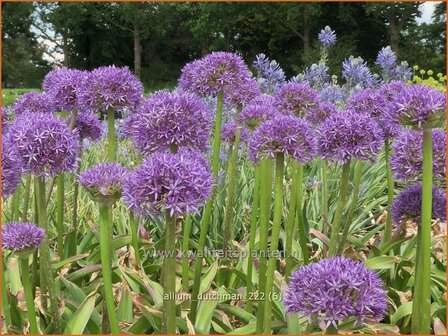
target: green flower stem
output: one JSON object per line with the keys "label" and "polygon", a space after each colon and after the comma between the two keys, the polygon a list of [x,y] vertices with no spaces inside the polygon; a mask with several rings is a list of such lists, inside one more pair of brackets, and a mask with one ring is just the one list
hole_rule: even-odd
{"label": "green flower stem", "polygon": [[[294,238],[294,228],[295,224],[297,201],[298,191],[298,179],[299,171],[298,162],[295,160],[291,160],[291,180],[290,193],[288,215],[286,225],[286,241],[285,252],[286,258],[285,275],[285,279],[288,279],[291,274],[293,263],[292,247]],[[301,204],[298,206],[301,207]]]}
{"label": "green flower stem", "polygon": [[[223,247],[224,255],[229,247],[229,243],[233,238],[233,210],[235,191],[236,182],[237,164],[238,155],[241,132],[241,127],[238,125],[236,129],[235,136],[235,141],[231,147],[230,156],[227,173],[227,182],[225,206],[225,211],[223,225]],[[239,106],[235,119],[237,120],[241,107]]]}
{"label": "green flower stem", "polygon": [[304,169],[303,164],[298,164],[298,175],[297,196],[298,194],[297,201],[297,223],[298,227],[299,243],[301,250],[304,264],[309,264],[309,253],[307,245],[308,240],[305,226],[304,222],[303,211],[303,187]]}
{"label": "green flower stem", "polygon": [[74,109],[72,113],[72,117],[70,121],[69,128],[71,130],[73,130],[75,128],[76,124],[76,122],[78,114],[78,110]]}
{"label": "green flower stem", "polygon": [[18,188],[13,195],[11,203],[10,217],[10,221],[13,222],[18,218],[19,202],[19,198],[20,189]]}
{"label": "green flower stem", "polygon": [[[72,230],[77,233],[78,212],[78,205],[79,187],[79,183],[76,177],[73,184],[74,191],[73,196],[72,222]],[[79,175],[81,171],[81,164],[78,164],[78,166],[76,170],[76,176],[80,176]],[[80,146],[78,157],[79,158],[79,162],[81,162],[82,154],[82,146]]]}
{"label": "green flower stem", "polygon": [[57,214],[56,225],[57,231],[58,251],[60,260],[64,260],[64,187],[65,189],[64,182],[64,173],[59,173],[57,177],[56,176],[57,182]]}
{"label": "green flower stem", "polygon": [[330,243],[328,253],[328,257],[336,256],[339,238],[340,224],[342,216],[346,203],[348,192],[349,181],[350,169],[350,161],[349,161],[343,165],[342,170],[342,176],[340,182],[340,190],[339,197],[334,217],[332,223],[330,239]]}
{"label": "green flower stem", "polygon": [[254,195],[251,215],[250,230],[249,244],[248,253],[248,257],[246,290],[246,294],[248,299],[246,307],[246,312],[252,313],[253,303],[251,299],[253,295],[254,286],[252,282],[253,266],[253,253],[255,245],[255,241],[257,229],[257,224],[258,212],[260,196],[259,190],[260,186],[260,166],[256,165],[254,168]]}
{"label": "green flower stem", "polygon": [[166,221],[165,234],[165,247],[163,280],[164,286],[163,315],[163,323],[162,332],[163,334],[172,335],[176,334],[176,305],[175,301],[176,287],[175,289],[176,281],[176,249],[175,244],[176,222],[176,218],[167,212],[165,216]]}
{"label": "green flower stem", "polygon": [[[191,233],[192,219],[190,214],[187,214],[183,224],[183,229],[182,252],[182,287],[184,292],[188,294],[189,288],[189,265],[188,263],[189,259],[188,254],[190,234]],[[188,305],[188,301],[184,301],[186,308]]]}
{"label": "green flower stem", "polygon": [[31,187],[31,175],[27,175],[25,181],[24,200],[23,204],[22,219],[23,222],[28,222],[28,211],[30,195]]}
{"label": "green flower stem", "polygon": [[24,288],[25,293],[26,303],[28,318],[30,326],[30,334],[35,335],[39,334],[36,316],[34,302],[34,298],[30,280],[29,263],[28,265],[29,256],[25,257],[20,257],[20,265],[22,281]]}
{"label": "green flower stem", "polygon": [[274,276],[277,259],[274,255],[278,249],[279,237],[281,228],[282,212],[283,190],[284,162],[284,157],[283,153],[278,153],[276,157],[275,181],[274,188],[274,215],[271,235],[271,239],[266,277],[265,298],[264,311],[263,334],[271,334],[271,325],[272,307],[274,280]]}
{"label": "green flower stem", "polygon": [[256,334],[261,334],[263,329],[264,311],[264,307],[266,299],[265,295],[266,279],[267,263],[268,235],[269,227],[270,211],[272,192],[272,170],[273,162],[269,158],[259,162],[261,171],[260,198],[260,219],[259,250],[259,294],[256,296],[258,300],[257,315],[257,323]]}
{"label": "green flower stem", "polygon": [[390,154],[391,150],[390,141],[386,139],[385,146],[385,162],[386,166],[387,184],[388,195],[387,216],[385,226],[383,239],[382,240],[382,245],[390,241],[392,234],[392,209],[391,211],[394,195],[394,183],[392,175],[390,160]]}
{"label": "green flower stem", "polygon": [[417,234],[420,236],[417,243],[417,250],[419,251],[415,279],[419,279],[416,283],[414,289],[414,299],[412,315],[412,322],[411,329],[413,334],[430,334],[431,326],[431,232],[432,198],[432,166],[433,162],[432,143],[432,129],[429,127],[424,127],[423,132],[423,172],[422,183],[423,187],[422,196],[422,205],[421,224]]}
{"label": "green flower stem", "polygon": [[111,333],[115,335],[119,334],[119,328],[118,321],[115,309],[115,304],[112,287],[112,277],[111,256],[113,235],[112,228],[112,222],[109,215],[110,213],[109,209],[110,205],[106,203],[99,203],[100,239],[100,252],[102,268],[103,288],[104,299],[106,304]]}
{"label": "green flower stem", "polygon": [[55,335],[61,332],[61,323],[58,308],[58,299],[56,291],[50,259],[50,250],[48,232],[48,223],[46,203],[45,184],[45,177],[36,177],[35,180],[36,197],[37,203],[38,223],[40,227],[44,229],[47,234],[39,248],[40,260],[40,270],[41,290],[43,295],[48,294],[51,306],[51,314],[53,318],[54,331]]}
{"label": "green flower stem", "polygon": [[115,162],[116,160],[117,141],[116,137],[115,126],[115,111],[113,108],[109,108],[107,111],[108,137],[108,162]]}
{"label": "green flower stem", "polygon": [[139,249],[138,238],[138,219],[134,217],[134,212],[130,210],[129,215],[129,219],[131,234],[131,244],[134,250],[135,257],[138,267],[143,268],[142,266],[140,253]]}
{"label": "green flower stem", "polygon": [[324,224],[329,221],[328,212],[329,191],[328,170],[328,162],[325,160],[321,160],[320,163],[321,163],[322,179],[322,214]]}
{"label": "green flower stem", "polygon": [[4,261],[3,259],[0,266],[2,267],[1,271],[2,275],[2,312],[5,319],[5,334],[9,334],[9,328],[12,324],[11,314],[9,306],[9,300],[7,288],[6,284],[5,269]]}
{"label": "green flower stem", "polygon": [[[217,181],[219,170],[219,157],[221,145],[221,129],[222,123],[223,97],[223,92],[219,91],[217,97],[217,107],[215,119],[213,144],[212,165],[212,170],[213,176]],[[215,187],[210,198],[205,206],[201,226],[201,231],[198,246],[198,253],[204,254],[208,231],[215,198],[216,198],[217,188]],[[191,322],[195,325],[197,312],[202,269],[202,257],[196,257],[194,265],[194,280],[193,284],[190,317]]]}
{"label": "green flower stem", "polygon": [[355,164],[354,170],[353,189],[353,194],[352,199],[346,221],[344,226],[342,235],[338,244],[337,254],[342,254],[348,234],[351,225],[353,220],[353,218],[357,208],[357,204],[359,196],[363,164],[362,166],[362,161],[358,160]]}

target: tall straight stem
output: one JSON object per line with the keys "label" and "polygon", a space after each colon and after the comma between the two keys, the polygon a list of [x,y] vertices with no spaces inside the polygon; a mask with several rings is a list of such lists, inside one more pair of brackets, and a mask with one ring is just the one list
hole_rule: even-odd
{"label": "tall straight stem", "polygon": [[5,269],[4,260],[2,260],[0,266],[2,267],[1,271],[2,275],[2,311],[5,321],[5,334],[9,334],[9,328],[12,324],[11,314],[10,310],[8,293],[6,284]]}
{"label": "tall straight stem", "polygon": [[431,227],[432,205],[432,166],[433,162],[432,143],[432,129],[428,127],[423,127],[423,172],[422,183],[423,187],[422,194],[422,203],[421,224],[417,234],[420,236],[417,243],[417,249],[419,252],[417,260],[417,266],[415,276],[416,281],[414,289],[414,297],[416,300],[413,305],[411,331],[416,334],[430,334],[431,326],[431,246]]}
{"label": "tall straight stem", "polygon": [[272,192],[272,160],[266,159],[260,162],[261,175],[260,194],[260,226],[259,249],[259,289],[257,313],[257,319],[256,334],[261,334],[263,329],[264,311],[265,302],[267,298],[264,296],[266,285],[266,279],[265,275],[267,270],[268,236],[269,227],[270,211]]}
{"label": "tall straight stem", "polygon": [[20,257],[20,265],[22,278],[22,282],[24,287],[26,303],[28,318],[30,326],[30,334],[35,335],[39,334],[35,310],[33,293],[31,285],[29,267],[28,260],[29,262],[29,256],[25,257]]}
{"label": "tall straight stem", "polygon": [[382,243],[383,244],[387,243],[391,239],[392,231],[392,206],[394,194],[394,183],[392,175],[390,160],[390,151],[391,153],[390,141],[388,138],[385,143],[385,160],[386,168],[387,184],[388,196],[387,215]]}
{"label": "tall straight stem", "polygon": [[27,175],[25,181],[24,199],[22,215],[22,220],[23,222],[27,222],[28,220],[28,211],[31,187],[31,175]]}
{"label": "tall straight stem", "polygon": [[276,156],[275,182],[274,187],[274,213],[269,253],[268,266],[266,276],[266,280],[265,297],[266,299],[264,307],[264,313],[263,334],[271,334],[271,319],[272,301],[274,298],[272,294],[274,285],[274,276],[277,259],[275,255],[278,248],[279,238],[281,227],[282,212],[283,190],[284,160],[284,155],[281,153]]}
{"label": "tall straight stem", "polygon": [[100,237],[100,252],[102,268],[103,288],[104,299],[106,304],[108,317],[109,319],[111,333],[115,335],[119,334],[119,328],[117,316],[115,310],[115,303],[113,295],[111,257],[113,235],[112,228],[112,222],[109,215],[110,213],[109,209],[110,205],[102,203],[99,203]]}
{"label": "tall straight stem", "polygon": [[[222,91],[219,91],[217,97],[217,107],[215,119],[213,144],[212,165],[212,171],[214,179],[217,180],[219,171],[219,157],[221,145],[221,133],[222,119],[223,101],[224,97]],[[212,212],[213,208],[213,204],[216,197],[217,188],[215,187],[212,192],[212,195],[205,206],[201,226],[201,231],[198,246],[198,252],[203,256]],[[194,270],[194,280],[193,284],[190,317],[191,322],[195,325],[197,312],[202,268],[202,257],[198,257],[195,259]]]}
{"label": "tall straight stem", "polygon": [[336,256],[337,251],[337,247],[339,239],[340,224],[346,201],[348,193],[349,178],[350,172],[350,161],[349,161],[343,165],[342,170],[342,174],[340,182],[340,190],[339,197],[334,217],[332,223],[330,239],[330,244],[328,253],[328,257]]}
{"label": "tall straight stem", "polygon": [[109,108],[107,111],[108,137],[108,162],[115,162],[116,160],[116,153],[117,147],[115,127],[115,111],[113,108]]}
{"label": "tall straight stem", "polygon": [[138,266],[138,267],[142,268],[141,258],[139,249],[138,238],[138,221],[135,217],[133,211],[129,211],[129,219],[131,234],[131,243],[134,250],[135,259]]}
{"label": "tall straight stem", "polygon": [[175,296],[176,260],[175,238],[176,224],[176,220],[174,216],[170,216],[168,212],[165,217],[166,221],[165,232],[165,254],[163,278],[164,287],[163,314],[163,325],[162,334],[173,335],[176,333],[176,313]]}
{"label": "tall straight stem", "polygon": [[309,253],[307,245],[308,239],[304,221],[303,210],[303,189],[304,169],[303,164],[299,163],[298,168],[298,177],[297,196],[298,194],[297,201],[297,228],[299,239],[299,243],[301,250],[304,264],[309,264]]}
{"label": "tall straight stem", "polygon": [[253,253],[255,245],[255,241],[257,229],[257,223],[259,203],[260,195],[259,191],[260,185],[260,166],[256,165],[254,168],[254,192],[252,209],[250,227],[250,232],[248,254],[248,259],[246,285],[246,292],[248,300],[247,302],[246,309],[247,312],[252,313],[252,309],[253,303],[251,299],[253,295],[254,286],[252,282],[253,266]]}
{"label": "tall straight stem", "polygon": [[[286,225],[286,243],[285,250],[286,258],[285,275],[285,279],[288,279],[291,274],[293,263],[292,247],[296,214],[297,201],[298,191],[297,193],[298,185],[298,162],[295,160],[291,160],[291,182],[289,204],[288,215]],[[298,206],[301,207],[301,205]]]}
{"label": "tall straight stem", "polygon": [[40,268],[41,290],[44,297],[46,293],[49,295],[51,307],[51,313],[53,317],[54,333],[61,333],[61,325],[58,306],[58,299],[56,291],[50,259],[50,248],[48,234],[48,223],[46,203],[45,184],[45,177],[35,177],[35,186],[37,194],[36,197],[37,202],[38,222],[40,227],[44,229],[47,234],[39,248],[40,258]]}
{"label": "tall straight stem", "polygon": [[353,218],[357,208],[357,204],[359,196],[360,187],[362,174],[362,167],[363,169],[362,161],[358,160],[355,164],[354,172],[353,187],[353,195],[348,214],[347,215],[347,219],[344,226],[342,235],[339,242],[338,247],[337,253],[342,254],[344,247]]}
{"label": "tall straight stem", "polygon": [[[192,219],[190,214],[187,214],[184,223],[183,228],[182,251],[182,287],[184,292],[188,294],[189,288],[189,264],[188,266],[189,257],[188,252],[191,229]],[[187,306],[189,302],[185,301],[185,306]]]}
{"label": "tall straight stem", "polygon": [[323,222],[329,221],[328,212],[329,191],[328,172],[328,162],[325,160],[321,160],[322,178],[322,201],[321,199],[322,206],[322,212]]}
{"label": "tall straight stem", "polygon": [[18,218],[19,202],[19,194],[20,190],[18,188],[13,195],[11,203],[11,214],[10,221],[12,222],[16,221],[16,218]]}
{"label": "tall straight stem", "polygon": [[[73,197],[72,221],[72,229],[75,233],[77,232],[78,212],[78,205],[79,187],[79,183],[77,179],[77,178],[75,178],[73,185],[74,190]],[[80,146],[78,157],[80,162],[76,170],[76,177],[80,174],[81,168],[82,148],[82,146]]]}
{"label": "tall straight stem", "polygon": [[60,172],[56,178],[57,180],[57,218],[56,222],[58,246],[58,251],[60,260],[64,260],[64,237],[63,239],[64,233],[64,187],[65,189],[64,182],[64,173]]}

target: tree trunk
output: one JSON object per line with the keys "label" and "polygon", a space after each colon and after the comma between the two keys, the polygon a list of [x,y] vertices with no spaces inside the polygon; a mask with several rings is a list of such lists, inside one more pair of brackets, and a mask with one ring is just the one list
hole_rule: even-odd
{"label": "tree trunk", "polygon": [[137,21],[134,21],[133,29],[134,45],[134,71],[135,75],[139,78],[141,77],[141,72],[142,52],[141,41],[140,30],[139,25]]}
{"label": "tree trunk", "polygon": [[70,63],[69,47],[68,42],[68,33],[67,29],[63,29],[62,33],[63,39],[63,52],[64,58],[63,63],[64,67],[69,67]]}
{"label": "tree trunk", "polygon": [[310,13],[309,9],[305,8],[303,12],[303,39],[304,55],[308,55],[311,50],[310,39],[310,32],[311,28],[310,19]]}

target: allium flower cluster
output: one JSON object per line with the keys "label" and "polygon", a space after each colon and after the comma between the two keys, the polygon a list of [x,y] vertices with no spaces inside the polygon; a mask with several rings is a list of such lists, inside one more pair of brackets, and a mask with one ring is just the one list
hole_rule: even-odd
{"label": "allium flower cluster", "polygon": [[324,259],[316,263],[301,267],[292,274],[289,287],[289,291],[284,294],[283,302],[288,313],[298,313],[300,317],[307,317],[311,321],[315,319],[319,322],[325,323],[327,327],[331,324],[335,325],[351,317],[355,317],[357,324],[368,323],[379,323],[386,313],[387,303],[387,292],[382,289],[383,284],[381,280],[373,271],[366,268],[362,262],[353,260],[343,257],[333,257],[335,258]]}
{"label": "allium flower cluster", "polygon": [[10,140],[8,136],[2,136],[2,196],[7,197],[13,194],[17,188],[20,182],[22,171],[22,164],[17,152],[16,148]]}
{"label": "allium flower cluster", "polygon": [[318,126],[321,124],[332,115],[336,114],[338,111],[335,105],[331,103],[327,102],[321,102],[315,107],[311,109],[308,113],[305,118],[307,120],[314,126]]}
{"label": "allium flower cluster", "polygon": [[370,72],[366,62],[360,57],[355,58],[351,56],[342,62],[342,76],[347,82],[350,87],[354,87],[367,88],[376,86],[378,82],[378,78]]}
{"label": "allium flower cluster", "polygon": [[243,109],[239,116],[239,122],[245,126],[248,129],[252,131],[256,129],[259,125],[266,121],[274,118],[279,116],[279,112],[273,105],[267,104],[251,104]]}
{"label": "allium flower cluster", "polygon": [[21,116],[17,118],[11,127],[9,134],[17,149],[18,154],[22,162],[23,166],[24,172],[35,174],[37,176],[53,176],[59,172],[65,172],[74,170],[77,165],[77,155],[79,148],[79,137],[75,131],[70,131],[65,122],[59,119],[52,114],[38,113],[34,113]]}
{"label": "allium flower cluster", "polygon": [[424,85],[414,84],[409,86],[408,86],[402,91],[400,96],[396,97],[396,106],[397,108],[392,116],[393,120],[404,125],[410,125],[419,128],[426,124],[430,124],[432,126],[439,126],[445,121],[446,98],[445,94],[433,88]]}
{"label": "allium flower cluster", "polygon": [[186,65],[182,70],[181,76],[179,80],[179,86],[182,90],[194,92],[202,96],[207,95],[216,96],[220,90],[224,93],[225,99],[235,104],[245,104],[259,94],[259,87],[241,56],[232,53],[224,52],[214,52],[202,58]]}
{"label": "allium flower cluster", "polygon": [[9,250],[16,252],[20,252],[25,250],[37,248],[41,244],[45,237],[45,230],[31,223],[21,222],[12,222],[2,226],[2,247]]}
{"label": "allium flower cluster", "polygon": [[160,91],[150,96],[140,107],[137,112],[127,124],[128,130],[126,131],[141,152],[147,154],[171,148],[185,147],[205,151],[208,147],[209,136],[211,128],[211,113],[203,100],[194,94],[186,92],[176,92]]}
{"label": "allium flower cluster", "polygon": [[104,163],[93,167],[80,174],[78,180],[80,184],[89,194],[92,199],[97,202],[113,202],[119,199],[122,194],[123,182],[125,178],[129,173],[127,169],[116,163]]}
{"label": "allium flower cluster", "polygon": [[379,87],[377,91],[379,96],[382,96],[388,103],[392,103],[394,106],[394,110],[399,108],[395,105],[398,99],[403,93],[406,88],[406,84],[402,81],[395,80],[388,83],[385,83],[380,86]]}
{"label": "allium flower cluster", "polygon": [[78,96],[81,90],[83,90],[88,76],[88,72],[74,69],[70,69],[63,67],[65,68],[56,69],[49,72],[45,77],[42,84],[43,88],[53,100],[56,109],[62,111],[72,111],[78,108]]}
{"label": "allium flower cluster", "polygon": [[320,100],[324,102],[329,102],[335,104],[335,105],[342,104],[345,100],[344,90],[338,85],[332,84],[324,84],[322,88],[319,93]]}
{"label": "allium flower cluster", "polygon": [[318,96],[316,91],[307,84],[303,83],[288,82],[281,86],[277,92],[275,96],[275,103],[277,108],[281,113],[285,114],[289,114],[293,115],[297,117],[304,117],[309,111],[311,109],[318,105]]}
{"label": "allium flower cluster", "polygon": [[319,32],[318,37],[319,42],[327,48],[328,48],[335,44],[336,42],[336,36],[335,31],[331,30],[332,29],[328,26],[327,26]]}
{"label": "allium flower cluster", "polygon": [[[226,123],[221,129],[221,137],[222,141],[229,143],[234,143],[235,141],[237,125],[236,123]],[[249,133],[247,129],[243,127],[240,127],[240,142],[242,143],[246,142],[249,138]]]}
{"label": "allium flower cluster", "polygon": [[[423,136],[422,132],[410,130],[403,130],[396,139],[392,145],[391,168],[395,178],[402,181],[413,180],[417,180],[421,179],[423,166]],[[443,179],[446,174],[446,136],[444,132],[437,130],[433,130],[433,174],[435,179]]]}
{"label": "allium flower cluster", "polygon": [[99,112],[103,112],[111,108],[117,110],[127,108],[134,111],[142,99],[143,88],[141,82],[131,72],[128,67],[122,67],[108,66],[106,67],[100,67],[95,69],[89,73],[83,90],[81,90],[78,98],[80,107],[87,111]]}
{"label": "allium flower cluster", "polygon": [[[415,184],[417,185],[412,185],[400,191],[400,192],[395,198],[392,204],[392,215],[394,223],[398,224],[400,221],[413,220],[419,222],[421,218],[422,200],[422,184]],[[438,218],[442,220],[446,220],[446,195],[445,191],[437,187],[433,187],[432,194],[432,218]]]}
{"label": "allium flower cluster", "polygon": [[257,73],[257,79],[260,85],[262,92],[266,93],[269,92],[274,92],[285,80],[285,75],[279,64],[274,60],[270,61],[268,57],[267,58],[265,54],[261,53],[257,55],[253,65]]}
{"label": "allium flower cluster", "polygon": [[319,153],[323,159],[345,163],[353,159],[368,160],[373,161],[376,157],[383,145],[384,141],[383,135],[378,125],[372,117],[347,110],[348,111],[342,111],[331,116],[318,128],[317,144]]}
{"label": "allium flower cluster", "polygon": [[98,116],[92,113],[88,112],[78,112],[76,121],[75,125],[75,129],[78,133],[81,140],[87,139],[91,141],[98,141],[101,139],[103,132],[103,128]]}
{"label": "allium flower cluster", "polygon": [[16,116],[26,113],[51,113],[55,112],[55,108],[54,103],[52,99],[47,93],[31,92],[22,94],[13,107],[13,111]]}
{"label": "allium flower cluster", "polygon": [[275,158],[277,154],[282,153],[302,163],[310,161],[315,153],[314,135],[310,124],[305,120],[292,116],[279,116],[260,125],[254,132],[252,137],[249,142],[249,157],[253,162],[257,162],[262,159],[269,158]]}
{"label": "allium flower cluster", "polygon": [[171,215],[183,215],[188,213],[197,211],[204,203],[211,193],[213,183],[213,179],[207,161],[202,155],[197,152],[191,152],[182,150],[177,153],[161,152],[156,153],[145,160],[140,167],[135,170],[126,180],[124,184],[124,202],[134,211],[140,215],[145,216],[150,214],[159,215],[166,211]]}

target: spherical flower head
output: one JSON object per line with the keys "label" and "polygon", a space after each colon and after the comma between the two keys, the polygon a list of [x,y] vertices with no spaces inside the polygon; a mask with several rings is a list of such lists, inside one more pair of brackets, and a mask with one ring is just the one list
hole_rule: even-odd
{"label": "spherical flower head", "polygon": [[332,29],[328,26],[327,26],[319,32],[318,37],[319,42],[323,44],[327,49],[336,43],[336,36],[335,31],[331,30]]}
{"label": "spherical flower head", "polygon": [[409,125],[419,129],[426,125],[430,127],[438,127],[445,121],[446,98],[445,94],[433,88],[424,85],[414,84],[407,87],[397,99],[397,109],[393,118],[397,121],[404,125]]}
{"label": "spherical flower head", "polygon": [[78,108],[78,96],[80,92],[84,88],[88,76],[88,72],[74,69],[69,69],[64,67],[50,71],[45,77],[42,84],[43,88],[53,100],[56,109],[62,111],[72,111]]}
{"label": "spherical flower head", "polygon": [[111,108],[117,110],[126,108],[131,110],[135,110],[141,101],[143,90],[142,84],[138,78],[132,74],[128,67],[122,67],[108,66],[94,69],[88,76],[84,88],[80,91],[79,98],[79,103],[81,107],[87,111],[103,112]]}
{"label": "spherical flower head", "polygon": [[[419,222],[421,218],[422,198],[422,184],[414,184],[400,191],[393,201],[392,206],[392,215],[394,223],[398,224],[400,221],[413,220]],[[432,218],[436,219],[437,218],[443,221],[446,220],[446,195],[445,191],[437,187],[433,187],[432,194]]]}
{"label": "spherical flower head", "polygon": [[322,102],[315,106],[314,108],[310,109],[309,113],[306,116],[306,120],[307,120],[315,127],[320,125],[321,124],[328,118],[332,115],[337,113],[338,111],[335,105],[331,103],[327,102]]}
{"label": "spherical flower head", "polygon": [[[395,178],[402,181],[413,181],[421,179],[423,166],[423,135],[421,131],[403,130],[398,136],[392,145],[391,168]],[[446,136],[444,132],[437,130],[433,130],[432,142],[433,148],[433,173],[434,179],[443,180],[446,174]]]}
{"label": "spherical flower head", "polygon": [[378,125],[372,117],[347,110],[339,112],[331,116],[318,128],[317,145],[320,156],[324,159],[344,163],[354,159],[374,161],[384,142],[384,137]]}
{"label": "spherical flower head", "polygon": [[275,100],[274,96],[265,94],[260,94],[253,98],[250,102],[245,108],[247,108],[250,106],[257,105],[268,106],[274,108],[275,108]]}
{"label": "spherical flower head", "polygon": [[[235,141],[237,125],[236,123],[227,123],[222,127],[221,132],[221,140],[228,143],[234,143]],[[240,127],[240,142],[244,143],[245,141],[246,143],[249,138],[249,134],[247,129],[243,127]]]}
{"label": "spherical flower head", "polygon": [[75,129],[78,133],[81,140],[87,139],[95,142],[101,139],[103,133],[103,129],[101,123],[98,118],[98,116],[89,112],[78,112],[76,121],[75,125]]}
{"label": "spherical flower head", "polygon": [[60,172],[66,172],[73,171],[77,165],[77,155],[79,148],[79,135],[74,131],[70,131],[65,122],[52,114],[36,113],[27,113],[17,118],[11,127],[9,134],[17,149],[18,155],[22,161],[24,172],[33,174],[37,176],[53,176]]}
{"label": "spherical flower head", "polygon": [[365,267],[362,262],[342,257],[333,257],[301,267],[293,273],[290,280],[289,289],[284,295],[283,301],[287,312],[291,314],[298,313],[300,317],[307,317],[310,321],[316,319],[320,323],[325,323],[328,327],[331,323],[335,325],[340,322],[352,317],[356,318],[357,324],[368,323],[379,323],[385,315],[387,306],[387,292],[382,289],[383,284],[380,278],[371,270]]}
{"label": "spherical flower head", "polygon": [[20,182],[22,171],[22,164],[17,152],[16,148],[10,140],[9,136],[5,135],[6,136],[2,136],[2,196],[7,197],[11,196],[15,192]]}
{"label": "spherical flower head", "polygon": [[389,71],[395,67],[397,61],[397,57],[394,51],[393,52],[391,48],[392,47],[389,46],[382,48],[378,54],[375,64],[379,65],[383,70]]}
{"label": "spherical flower head", "polygon": [[124,184],[124,200],[131,210],[142,216],[148,216],[149,214],[158,215],[168,212],[171,216],[176,215],[176,216],[197,211],[205,202],[211,193],[213,183],[213,179],[206,159],[199,152],[192,152],[184,149],[177,153],[163,152],[158,152],[144,160],[141,166],[134,171],[126,180]]}
{"label": "spherical flower head", "polygon": [[92,199],[97,202],[113,203],[121,197],[123,181],[128,174],[128,170],[116,163],[104,163],[93,167],[80,174],[78,180],[80,184],[89,194]]}
{"label": "spherical flower head", "polygon": [[51,113],[55,112],[55,108],[54,103],[52,99],[48,94],[44,93],[32,92],[27,93],[23,93],[17,101],[13,107],[13,111],[16,116],[26,113]]}
{"label": "spherical flower head", "polygon": [[243,109],[239,116],[239,122],[243,125],[249,130],[254,131],[258,126],[266,121],[274,118],[280,116],[280,114],[276,108],[272,105],[268,104],[258,104],[253,101],[251,104]]}
{"label": "spherical flower head", "polygon": [[290,114],[297,117],[304,117],[309,111],[311,109],[318,105],[318,97],[317,92],[313,89],[307,84],[303,83],[288,82],[281,86],[277,92],[275,96],[276,106],[281,113],[286,114]]}
{"label": "spherical flower head", "polygon": [[39,227],[34,224],[25,222],[12,222],[2,226],[2,248],[10,250],[21,256],[28,256],[41,244],[45,237],[45,230]]}
{"label": "spherical flower head", "polygon": [[381,96],[385,99],[390,103],[396,104],[398,97],[401,96],[406,88],[406,86],[405,82],[396,80],[397,81],[392,81],[388,83],[383,84],[379,87],[377,91],[379,96]]}
{"label": "spherical flower head", "polygon": [[400,126],[390,118],[390,114],[393,113],[394,108],[394,104],[389,102],[385,96],[372,89],[366,89],[355,92],[349,99],[347,103],[346,108],[361,114],[369,115],[375,119],[380,127],[385,138],[393,138],[400,132]]}
{"label": "spherical flower head", "polygon": [[201,151],[207,151],[210,132],[212,126],[211,113],[204,101],[193,93],[160,91],[150,96],[140,107],[137,112],[126,125],[129,128],[126,132],[130,135],[132,140],[143,154],[147,154],[172,148],[186,147]]}
{"label": "spherical flower head", "polygon": [[310,161],[315,153],[314,135],[311,125],[305,120],[291,116],[279,116],[260,125],[254,132],[252,137],[249,142],[249,157],[253,162],[257,162],[262,159],[269,158],[275,158],[277,154],[281,153],[303,163]]}

